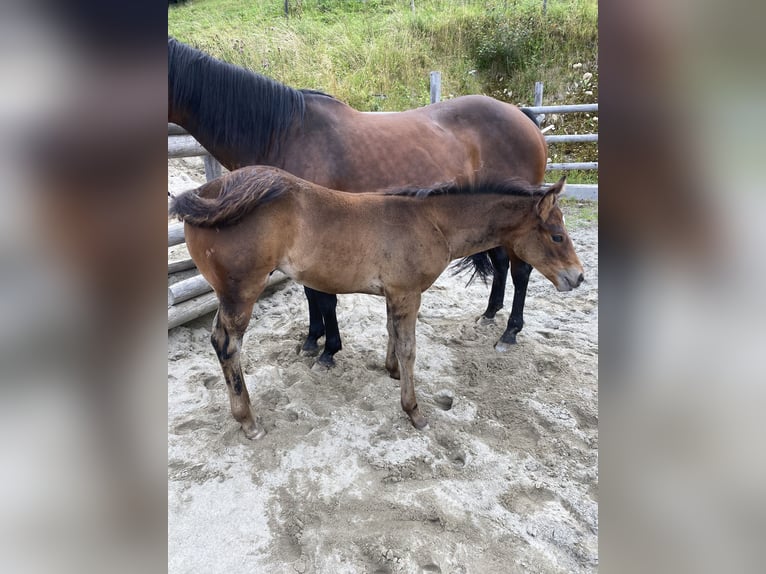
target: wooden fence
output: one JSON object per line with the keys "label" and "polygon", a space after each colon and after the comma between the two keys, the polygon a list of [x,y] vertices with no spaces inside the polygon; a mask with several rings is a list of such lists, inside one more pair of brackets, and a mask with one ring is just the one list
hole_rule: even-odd
{"label": "wooden fence", "polygon": [[[216,309],[218,302],[210,284],[197,272],[196,266],[190,258],[185,258],[168,263],[169,286],[168,291],[168,329],[184,324]],[[206,177],[208,181],[220,176],[222,171],[221,165],[187,132],[179,126],[168,123],[168,159],[201,156],[204,160]],[[535,105],[529,109],[535,114],[542,115],[550,113],[597,113],[599,104],[542,106],[542,84],[538,82],[535,87]],[[545,139],[550,144],[565,142],[598,142],[598,134],[581,134],[579,135],[546,135]],[[582,199],[597,199],[597,186],[579,185],[568,185],[565,193],[570,196]],[[184,244],[183,223],[169,223],[168,228],[168,248]],[[547,170],[598,169],[598,162],[581,162],[579,163],[549,163]],[[431,103],[441,100],[440,72],[431,72]],[[278,286],[286,281],[287,277],[280,272],[274,272],[270,278],[267,288]]]}

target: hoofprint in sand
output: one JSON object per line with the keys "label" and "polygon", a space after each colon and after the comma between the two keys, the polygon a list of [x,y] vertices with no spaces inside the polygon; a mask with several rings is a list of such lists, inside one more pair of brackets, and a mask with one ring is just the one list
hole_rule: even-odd
{"label": "hoofprint in sand", "polygon": [[[399,404],[399,385],[385,372],[386,328],[384,298],[348,294],[339,297],[338,317],[344,344],[333,370],[316,369],[313,358],[297,354],[307,330],[307,309],[302,287],[292,282],[259,300],[243,344],[243,367],[255,410],[269,433],[260,441],[249,442],[231,416],[221,370],[209,340],[212,314],[168,332],[169,572],[363,573],[434,572],[512,573],[517,572],[592,572],[597,570],[597,446],[597,328],[598,310],[597,229],[593,223],[578,223],[569,230],[585,269],[586,283],[573,292],[560,293],[541,275],[533,271],[519,343],[502,355],[493,349],[509,315],[500,311],[494,324],[477,323],[489,291],[480,283],[465,287],[465,277],[452,277],[448,271],[424,294],[417,328],[416,393],[431,428],[415,431]],[[172,193],[204,182],[204,176],[192,159],[169,165],[169,186]]]}

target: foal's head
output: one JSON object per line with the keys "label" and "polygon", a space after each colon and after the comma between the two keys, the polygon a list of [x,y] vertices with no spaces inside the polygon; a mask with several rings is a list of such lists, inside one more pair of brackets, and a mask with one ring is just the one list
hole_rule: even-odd
{"label": "foal's head", "polygon": [[535,268],[553,283],[559,291],[568,291],[579,286],[584,279],[582,264],[574,250],[572,242],[565,228],[563,215],[557,203],[558,197],[564,187],[565,177],[562,177],[559,181],[546,191],[544,195],[533,204],[532,211],[522,233],[513,246],[513,251],[520,257]]}

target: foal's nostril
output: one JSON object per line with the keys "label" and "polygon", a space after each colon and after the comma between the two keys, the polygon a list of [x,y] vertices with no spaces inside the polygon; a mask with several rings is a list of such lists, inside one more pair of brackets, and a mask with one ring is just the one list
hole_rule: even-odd
{"label": "foal's nostril", "polygon": [[582,273],[581,272],[577,279],[577,286],[579,286],[584,280],[584,274]]}

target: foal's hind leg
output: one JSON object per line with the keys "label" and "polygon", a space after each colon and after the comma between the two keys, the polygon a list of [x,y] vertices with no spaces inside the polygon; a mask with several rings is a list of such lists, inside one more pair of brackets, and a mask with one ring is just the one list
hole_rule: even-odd
{"label": "foal's hind leg", "polygon": [[388,334],[387,351],[385,363],[385,367],[391,378],[399,380],[400,378],[400,374],[399,363],[395,351],[395,343],[396,337],[393,324],[391,307],[388,298],[386,298],[387,316],[387,328]]}
{"label": "foal's hind leg", "polygon": [[503,307],[509,267],[509,258],[505,250],[500,247],[496,247],[487,252],[493,265],[494,271],[490,295],[487,308],[482,316],[487,319],[493,319],[498,311]]}
{"label": "foal's hind leg", "polygon": [[510,254],[510,267],[512,279],[514,286],[514,294],[511,313],[505,331],[498,342],[495,347],[500,352],[507,350],[508,346],[516,343],[516,336],[522,329],[524,324],[523,315],[529,279],[533,267],[513,254]]}
{"label": "foal's hind leg", "polygon": [[388,311],[394,334],[394,343],[395,353],[399,363],[401,375],[400,382],[402,408],[408,415],[414,427],[420,430],[427,426],[428,421],[419,411],[414,389],[414,368],[416,344],[415,335],[417,315],[420,305],[421,293],[409,293],[404,295],[394,297],[386,295]]}
{"label": "foal's hind leg", "polygon": [[223,371],[229,395],[232,414],[239,423],[248,439],[258,439],[264,436],[265,430],[256,423],[252,413],[250,400],[241,367],[240,355],[243,336],[249,322],[256,297],[249,301],[232,301],[222,297],[214,321],[211,342],[216,352]]}

